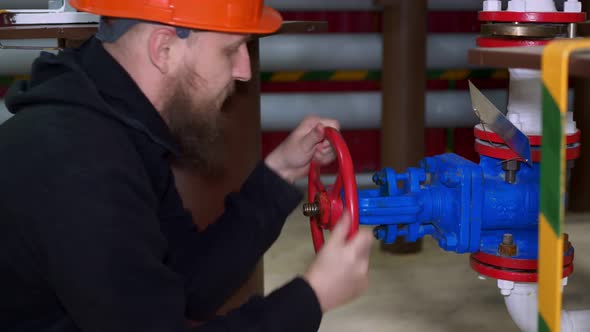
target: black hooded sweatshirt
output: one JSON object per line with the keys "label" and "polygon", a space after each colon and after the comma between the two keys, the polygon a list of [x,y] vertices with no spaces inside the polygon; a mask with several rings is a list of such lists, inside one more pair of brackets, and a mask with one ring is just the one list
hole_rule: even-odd
{"label": "black hooded sweatshirt", "polygon": [[[99,332],[262,331],[317,331],[321,318],[321,310],[316,295],[305,280],[298,277],[266,297],[254,297],[247,304],[223,317],[215,317],[214,313],[248,276],[259,259],[277,238],[288,215],[300,201],[301,193],[260,162],[238,192],[228,195],[225,201],[225,211],[214,225],[199,233],[183,206],[171,172],[170,159],[180,152],[162,118],[125,70],[105,50],[100,41],[92,38],[79,49],[63,51],[58,55],[43,52],[33,65],[31,80],[14,83],[6,98],[7,108],[16,115],[0,126],[0,281],[0,331],[64,332],[77,331]],[[197,328],[189,328],[186,320],[209,321]]]}

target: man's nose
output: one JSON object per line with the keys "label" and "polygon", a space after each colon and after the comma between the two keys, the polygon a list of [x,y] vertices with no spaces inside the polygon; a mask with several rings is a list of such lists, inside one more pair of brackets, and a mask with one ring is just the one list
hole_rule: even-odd
{"label": "man's nose", "polygon": [[233,75],[234,79],[238,81],[242,81],[246,82],[251,80],[252,76],[251,66],[249,52],[246,44],[244,42],[239,48],[237,57],[234,63],[233,71]]}

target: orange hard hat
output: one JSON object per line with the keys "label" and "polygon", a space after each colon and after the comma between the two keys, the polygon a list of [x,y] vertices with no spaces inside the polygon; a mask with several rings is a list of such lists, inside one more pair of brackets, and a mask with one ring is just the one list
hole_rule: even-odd
{"label": "orange hard hat", "polygon": [[238,33],[264,34],[276,32],[280,27],[282,22],[281,15],[275,10],[264,5],[264,0],[69,0],[72,7],[78,10],[102,16],[143,20],[156,22],[179,27],[203,30]]}

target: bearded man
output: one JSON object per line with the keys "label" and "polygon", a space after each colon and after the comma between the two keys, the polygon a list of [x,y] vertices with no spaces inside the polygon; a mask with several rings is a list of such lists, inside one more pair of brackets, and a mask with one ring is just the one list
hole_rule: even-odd
{"label": "bearded man", "polygon": [[[14,83],[6,98],[7,108],[16,115],[0,126],[0,244],[0,330],[45,332],[218,331],[317,331],[323,314],[359,296],[366,289],[371,234],[363,230],[350,241],[346,239],[351,218],[345,216],[307,271],[265,297],[256,297],[224,317],[214,317],[215,312],[246,278],[256,263],[277,238],[287,217],[302,197],[291,183],[306,174],[312,158],[326,164],[335,158],[324,136],[324,126],[338,127],[338,121],[309,116],[292,135],[255,168],[239,192],[227,196],[225,212],[214,225],[199,233],[178,194],[171,168],[172,162],[210,172],[218,170],[222,157],[223,102],[232,94],[235,81],[249,81],[252,75],[246,43],[253,34],[274,32],[281,24],[280,15],[257,0],[71,0],[73,6],[102,16],[99,32],[78,49],[65,50],[56,55],[43,52],[33,64],[30,80]],[[206,322],[196,327],[187,325],[188,320]]]}

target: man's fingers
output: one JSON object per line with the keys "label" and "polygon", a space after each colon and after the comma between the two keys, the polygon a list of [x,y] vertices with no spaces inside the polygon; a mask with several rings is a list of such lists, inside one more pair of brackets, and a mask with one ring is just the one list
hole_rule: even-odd
{"label": "man's fingers", "polygon": [[353,247],[355,252],[357,252],[358,257],[368,257],[370,253],[372,245],[374,238],[372,232],[366,229],[360,229],[356,236],[350,241],[350,246]]}
{"label": "man's fingers", "polygon": [[334,240],[335,243],[345,244],[347,237],[349,232],[351,224],[351,218],[349,213],[345,211],[340,219],[336,224],[333,229],[330,236],[330,240]]}
{"label": "man's fingers", "polygon": [[317,125],[321,125],[324,127],[331,127],[340,130],[340,124],[338,120],[323,118],[319,117],[315,115],[310,115],[305,117],[296,129],[295,132],[301,133],[305,133],[316,127]]}
{"label": "man's fingers", "polygon": [[340,129],[340,125],[339,121],[331,119],[320,119],[319,121],[326,127],[330,127],[334,128],[339,131]]}
{"label": "man's fingers", "polygon": [[331,151],[330,151],[326,153],[322,153],[318,151],[314,155],[314,160],[321,164],[322,165],[327,165],[333,162],[336,158],[335,152]]}
{"label": "man's fingers", "polygon": [[318,148],[322,151],[329,150],[327,149],[332,149],[332,147],[330,141],[326,140],[324,140]]}
{"label": "man's fingers", "polygon": [[321,124],[317,124],[314,128],[305,135],[301,140],[301,144],[304,151],[314,151],[316,145],[324,140],[324,126]]}

